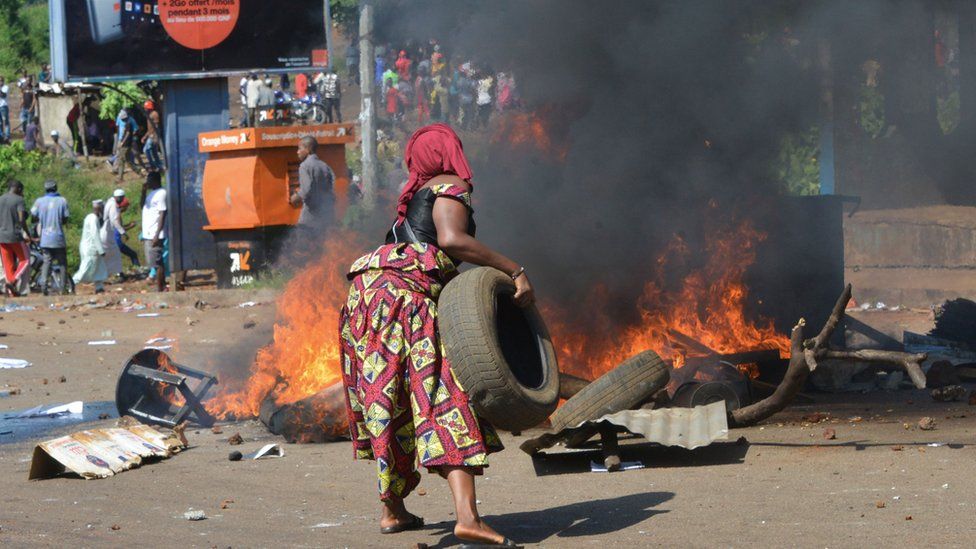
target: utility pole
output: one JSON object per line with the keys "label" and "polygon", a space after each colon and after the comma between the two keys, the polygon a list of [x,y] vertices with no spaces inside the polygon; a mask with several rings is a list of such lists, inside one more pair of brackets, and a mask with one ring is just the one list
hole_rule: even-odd
{"label": "utility pole", "polygon": [[376,149],[376,117],[374,67],[373,23],[373,7],[370,1],[365,0],[360,3],[359,33],[360,47],[361,115],[360,113],[361,131],[362,185],[363,201],[367,208],[372,206],[375,199],[377,184]]}
{"label": "utility pole", "polygon": [[323,0],[324,4],[324,13],[327,54],[327,69],[331,72],[333,65],[333,45],[332,30],[331,5],[331,0]]}

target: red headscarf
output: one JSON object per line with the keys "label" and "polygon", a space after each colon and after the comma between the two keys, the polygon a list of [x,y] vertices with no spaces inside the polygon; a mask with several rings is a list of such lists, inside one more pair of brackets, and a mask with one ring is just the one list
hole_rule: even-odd
{"label": "red headscarf", "polygon": [[463,151],[462,143],[454,131],[446,124],[432,124],[417,130],[407,144],[404,158],[409,175],[409,179],[400,196],[397,208],[397,224],[405,218],[410,200],[426,183],[436,176],[444,174],[456,175],[469,183],[473,175]]}

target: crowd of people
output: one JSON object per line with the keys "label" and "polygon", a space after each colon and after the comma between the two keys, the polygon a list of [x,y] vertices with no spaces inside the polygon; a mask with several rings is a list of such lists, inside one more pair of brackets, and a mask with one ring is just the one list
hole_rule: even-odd
{"label": "crowd of people", "polygon": [[[276,87],[274,78],[267,74],[260,76],[254,71],[241,78],[239,88],[240,102],[244,113],[239,124],[243,127],[313,122],[342,123],[341,106],[342,88],[339,75],[331,68],[312,75],[302,72],[295,74],[293,84],[291,76],[287,73],[281,73]],[[314,106],[321,110],[320,120],[314,120],[311,115]]]}
{"label": "crowd of people", "polygon": [[[515,77],[512,73],[496,72],[489,67],[455,57],[450,59],[435,40],[418,46],[408,46],[398,49],[385,45],[377,46],[374,64],[374,79],[382,96],[386,117],[396,125],[414,117],[417,125],[423,125],[431,121],[450,123],[464,129],[475,129],[487,127],[492,114],[517,107],[519,103]],[[357,70],[358,65],[352,65],[350,71]]]}
{"label": "crowd of people", "polygon": [[[118,283],[143,274],[138,254],[127,245],[129,231],[136,226],[135,222],[125,223],[122,216],[131,205],[124,189],[116,189],[109,198],[93,200],[89,213],[84,218],[78,251],[80,265],[75,274],[69,278],[67,242],[64,229],[70,215],[68,202],[58,191],[58,183],[50,179],[44,183],[44,195],[37,198],[29,210],[26,206],[25,188],[22,182],[12,179],[6,182],[5,194],[0,195],[0,258],[3,268],[5,296],[16,297],[33,290],[48,295],[53,292],[61,294],[73,293],[75,284],[89,283],[94,285],[95,293],[104,293],[106,282],[113,276]],[[139,200],[142,205],[141,230],[138,237],[143,243],[149,278],[154,280],[157,290],[165,290],[166,212],[166,191],[159,171],[149,171]],[[123,255],[139,273],[128,275],[123,267]]]}

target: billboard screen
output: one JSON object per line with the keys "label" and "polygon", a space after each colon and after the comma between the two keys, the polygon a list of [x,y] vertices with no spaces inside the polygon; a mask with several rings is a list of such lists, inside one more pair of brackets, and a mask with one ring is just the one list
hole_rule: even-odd
{"label": "billboard screen", "polygon": [[328,61],[323,0],[291,0],[284,2],[265,0],[53,0],[51,14],[52,57],[55,78],[65,81],[104,81],[108,80],[192,78],[232,74],[252,69],[267,71],[293,71],[326,66]]}

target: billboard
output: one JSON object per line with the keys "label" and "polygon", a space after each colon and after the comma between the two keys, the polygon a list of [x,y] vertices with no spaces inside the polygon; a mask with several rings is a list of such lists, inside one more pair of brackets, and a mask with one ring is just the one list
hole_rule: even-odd
{"label": "billboard", "polygon": [[252,69],[271,72],[307,70],[328,65],[324,0],[290,0],[286,2],[266,0],[51,0],[51,47],[54,77],[61,81],[94,81],[195,78],[228,75]]}

